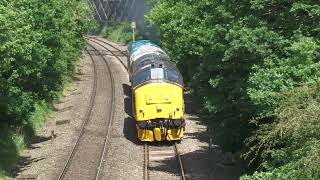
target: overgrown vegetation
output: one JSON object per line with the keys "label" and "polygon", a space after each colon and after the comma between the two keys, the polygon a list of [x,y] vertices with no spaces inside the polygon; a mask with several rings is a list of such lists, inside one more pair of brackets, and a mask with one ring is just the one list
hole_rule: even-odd
{"label": "overgrown vegetation", "polygon": [[271,123],[261,124],[255,135],[249,138],[248,142],[251,148],[247,155],[253,154],[252,156],[258,157],[259,152],[261,155],[262,167],[268,172],[257,173],[252,177],[247,176],[242,179],[294,179],[298,180],[303,179],[319,179],[320,175],[319,167],[320,157],[320,92],[320,81],[315,87],[302,87],[283,93],[283,99],[276,111],[277,118]]}
{"label": "overgrown vegetation", "polygon": [[[160,27],[161,35],[161,44],[177,64],[184,76],[185,81],[198,97],[202,105],[202,117],[208,125],[213,127],[217,142],[227,151],[242,151],[251,169],[266,172],[262,173],[257,172],[254,176],[247,176],[243,179],[283,179],[289,178],[319,179],[319,174],[315,171],[320,168],[318,163],[319,152],[316,144],[319,140],[318,120],[319,115],[315,109],[318,91],[312,90],[320,76],[320,23],[320,6],[318,1],[312,0],[293,1],[289,0],[246,0],[240,1],[226,0],[222,1],[212,0],[201,0],[197,1],[183,0],[155,0],[155,5],[148,17],[150,23]],[[296,107],[300,102],[303,106]],[[306,122],[310,125],[303,126]],[[296,97],[299,101],[293,101]]]}
{"label": "overgrown vegetation", "polygon": [[[132,34],[133,34],[131,27],[131,24],[128,22],[123,22],[118,24],[112,25],[106,25],[103,30],[103,36],[108,39],[115,42],[126,45],[132,42],[133,38]],[[139,32],[136,31],[135,36],[136,39],[142,39],[142,37]]]}
{"label": "overgrown vegetation", "polygon": [[81,54],[81,51],[85,44],[83,37],[90,29],[90,11],[87,5],[87,1],[82,0],[78,1],[50,0],[46,1],[32,0],[17,0],[13,1],[5,0],[0,2],[0,57],[1,61],[0,66],[0,177],[9,174],[10,167],[17,157],[19,152],[26,144],[31,136],[35,134],[35,129],[42,124],[45,116],[49,110],[49,104],[56,99],[62,90],[64,85],[74,75],[75,65]]}

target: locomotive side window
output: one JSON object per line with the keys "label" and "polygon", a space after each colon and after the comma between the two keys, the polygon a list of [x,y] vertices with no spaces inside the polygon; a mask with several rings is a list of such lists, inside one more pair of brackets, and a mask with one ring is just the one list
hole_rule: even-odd
{"label": "locomotive side window", "polygon": [[166,72],[166,78],[165,78],[166,80],[174,82],[182,85],[183,84],[182,79],[179,73],[175,70],[171,69],[167,69]]}

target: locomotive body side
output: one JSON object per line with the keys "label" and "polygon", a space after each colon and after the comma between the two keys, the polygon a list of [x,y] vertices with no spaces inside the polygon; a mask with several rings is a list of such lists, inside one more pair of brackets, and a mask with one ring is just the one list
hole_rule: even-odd
{"label": "locomotive body side", "polygon": [[155,141],[172,140],[182,140],[185,128],[183,90],[183,81],[180,73],[173,63],[169,61],[169,58],[163,50],[149,41],[143,40],[145,41],[137,41],[132,44],[129,49],[130,57],[130,77],[132,84],[132,100],[133,112],[136,122],[136,126],[138,133],[138,138],[142,141],[147,141],[151,142]]}

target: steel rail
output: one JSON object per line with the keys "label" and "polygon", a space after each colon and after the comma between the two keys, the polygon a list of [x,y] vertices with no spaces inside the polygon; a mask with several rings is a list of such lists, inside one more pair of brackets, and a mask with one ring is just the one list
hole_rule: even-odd
{"label": "steel rail", "polygon": [[[128,66],[124,63],[118,55],[116,55],[114,51],[112,51],[107,47],[103,44],[101,43],[104,43],[108,45],[117,50],[123,54],[127,57],[128,56],[119,49],[107,42],[100,40],[90,37],[88,38],[89,37],[84,37],[88,40],[97,44],[105,49],[111,53],[121,64],[126,70],[128,73],[129,69],[128,71]],[[128,61],[128,59],[126,60]],[[126,63],[128,64],[128,62]]]}
{"label": "steel rail", "polygon": [[94,82],[92,90],[90,97],[89,105],[85,115],[85,117],[81,126],[81,129],[76,141],[72,149],[64,166],[63,169],[59,175],[58,180],[62,180],[64,177],[71,162],[73,157],[74,157],[76,150],[77,149],[81,138],[84,133],[85,128],[90,118],[92,111],[97,91],[97,71],[96,64],[93,59],[92,55],[88,52],[88,53],[93,64],[94,72]]}
{"label": "steel rail", "polygon": [[[118,48],[109,43],[98,39],[94,37],[90,37],[86,36],[85,39],[100,46],[110,52],[113,56],[114,57],[119,60],[123,67],[127,70],[128,70],[127,66],[125,65],[119,56],[115,54],[115,52],[110,50],[109,48],[104,45],[105,44],[106,44],[114,49],[118,50],[120,52],[127,57],[128,56],[124,53]],[[103,165],[103,161],[105,154],[107,150],[107,142],[109,138],[108,137],[109,133],[107,133],[106,141],[105,142],[104,146],[103,153],[101,156],[101,157],[98,169],[97,174],[95,178],[96,180],[99,179],[100,173]],[[109,66],[107,61],[101,52],[96,48],[93,45],[89,44],[93,49],[95,49],[104,60],[107,65],[108,69],[111,74],[110,75],[112,83],[113,84],[114,84],[114,78],[111,72],[110,66]],[[114,95],[115,93],[115,87],[113,86],[112,89]],[[109,122],[109,126],[108,129],[112,128],[111,127],[111,122]],[[113,113],[114,105],[112,105],[112,110],[111,110]],[[112,96],[113,99],[115,99],[115,96]],[[111,101],[114,102],[115,102],[115,100]],[[101,43],[105,43],[103,44]],[[113,119],[112,117],[111,119]]]}
{"label": "steel rail", "polygon": [[179,163],[180,171],[182,180],[183,180],[187,179],[185,177],[185,173],[184,168],[180,154],[177,147],[177,143],[175,141],[174,146],[175,152]]}
{"label": "steel rail", "polygon": [[[149,171],[149,155],[150,155],[149,151],[149,147],[147,143],[145,143],[144,146],[144,170],[143,174],[144,178],[142,179],[146,180],[150,180]],[[177,162],[179,167],[181,179],[184,180],[186,180],[184,167],[183,164],[181,156],[179,151],[178,150],[177,143],[175,142],[173,147],[174,149],[174,154],[178,162]]]}
{"label": "steel rail", "polygon": [[[107,146],[109,138],[109,133],[112,125],[112,121],[114,118],[115,98],[115,93],[114,78],[110,67],[108,62],[104,56],[103,56],[99,50],[89,43],[87,44],[96,51],[104,61],[110,74],[112,93],[112,97],[110,105],[110,109],[109,118],[106,136],[105,135],[103,148],[101,153],[100,158],[99,164],[97,168],[97,172],[95,178],[96,180],[100,178],[101,171],[103,164],[103,160],[107,151]],[[94,99],[96,94],[97,82],[97,74],[96,65],[93,59],[92,54],[89,53],[89,50],[86,50],[88,53],[91,59],[94,64],[94,72],[95,76],[94,87],[94,91],[93,89],[94,96],[91,97],[89,105],[89,109],[86,114],[84,122],[81,127],[81,130],[74,146],[72,149],[70,154],[62,171],[59,176],[58,180],[62,180],[64,178],[73,158],[77,149],[82,136],[84,133],[85,128],[90,118],[94,101]]]}
{"label": "steel rail", "polygon": [[94,36],[86,36],[86,38],[90,39],[88,40],[92,39],[106,44],[114,49],[115,49],[125,56],[127,57],[128,55],[118,48],[110,43],[106,41],[100,39]]}
{"label": "steel rail", "polygon": [[104,56],[103,56],[99,50],[89,43],[89,44],[92,48],[96,50],[103,59],[107,67],[110,74],[111,83],[112,93],[112,97],[110,105],[111,106],[110,109],[109,119],[106,136],[105,138],[104,145],[100,160],[96,175],[95,180],[98,180],[100,176],[101,171],[103,164],[103,160],[107,151],[107,146],[109,138],[109,133],[111,128],[112,122],[112,121],[114,118],[115,99],[115,86],[113,74],[112,74],[110,66],[108,62]]}

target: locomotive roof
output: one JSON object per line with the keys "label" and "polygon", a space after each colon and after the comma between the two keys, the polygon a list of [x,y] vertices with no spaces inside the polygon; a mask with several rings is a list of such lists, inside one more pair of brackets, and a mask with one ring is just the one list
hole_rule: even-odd
{"label": "locomotive roof", "polygon": [[149,46],[154,47],[160,49],[162,49],[159,46],[153,43],[149,40],[140,40],[136,41],[130,44],[128,48],[129,52],[129,55],[132,56],[132,54],[138,50],[140,48],[144,46]]}
{"label": "locomotive roof", "polygon": [[144,84],[155,82],[165,82],[175,84],[183,87],[183,79],[179,71],[176,67],[174,63],[170,61],[170,59],[166,53],[158,46],[147,40],[134,41],[129,47],[130,57],[131,61],[132,60],[130,68],[132,84],[133,88],[135,88]]}
{"label": "locomotive roof", "polygon": [[163,67],[167,67],[174,70],[178,71],[176,67],[173,62],[171,62],[168,56],[164,54],[158,53],[151,53],[142,56],[132,63],[131,67],[131,71],[133,75],[134,74],[140,70],[146,68],[144,67],[153,66],[157,67],[161,65]]}

